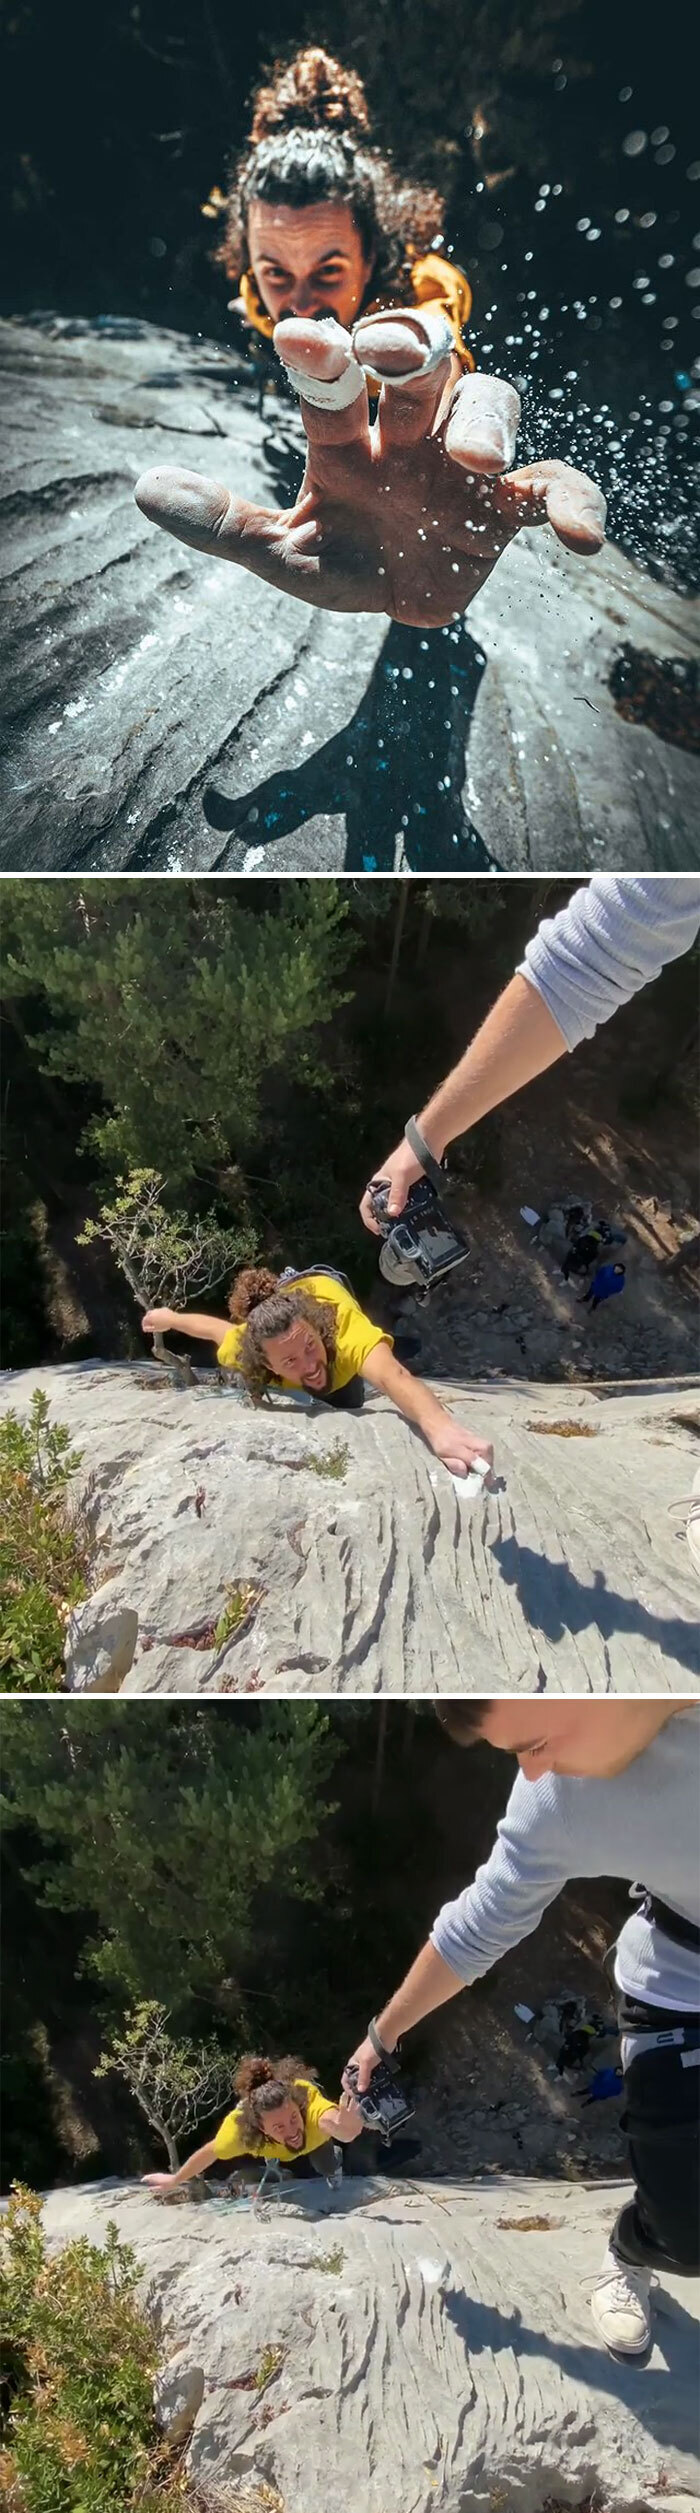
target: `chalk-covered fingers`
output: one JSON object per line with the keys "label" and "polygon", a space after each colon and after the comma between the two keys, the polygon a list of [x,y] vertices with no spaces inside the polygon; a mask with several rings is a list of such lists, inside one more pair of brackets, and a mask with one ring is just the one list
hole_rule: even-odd
{"label": "chalk-covered fingers", "polygon": [[511,384],[497,377],[479,373],[466,375],[457,385],[444,432],[445,449],[451,458],[471,473],[490,476],[507,471],[514,460],[521,408],[519,395]]}
{"label": "chalk-covered fingers", "polygon": [[455,338],[445,316],[438,310],[416,308],[410,311],[392,310],[359,319],[352,336],[355,355],[368,376],[382,385],[379,418],[380,435],[383,446],[413,442],[428,434],[449,380]]}
{"label": "chalk-covered fingers", "polygon": [[516,509],[517,527],[548,522],[564,546],[576,554],[593,555],[605,542],[606,502],[602,492],[588,476],[559,461],[537,462],[514,472],[499,484],[498,501]]}
{"label": "chalk-covered fingers", "polygon": [[311,444],[337,446],[368,442],[369,416],[365,375],[355,356],[351,334],[332,318],[320,320],[289,318],[277,324],[273,337],[276,351],[285,368],[290,382],[299,394],[306,433]]}

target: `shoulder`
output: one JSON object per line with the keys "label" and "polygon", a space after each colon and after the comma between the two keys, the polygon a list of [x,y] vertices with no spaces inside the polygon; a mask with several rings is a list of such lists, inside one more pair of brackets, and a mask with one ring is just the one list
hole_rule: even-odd
{"label": "shoulder", "polygon": [[297,1285],[293,1287],[307,1292],[319,1300],[323,1300],[338,1308],[349,1302],[354,1306],[354,1296],[346,1290],[345,1286],[321,1271],[314,1271],[299,1278]]}
{"label": "shoulder", "polygon": [[245,1330],[243,1324],[237,1323],[230,1326],[224,1333],[220,1344],[217,1349],[217,1358],[223,1366],[231,1366],[237,1358],[240,1350]]}
{"label": "shoulder", "polygon": [[538,1780],[532,1781],[519,1771],[510,1794],[502,1823],[507,1826],[510,1833],[523,1841],[531,1842],[566,1830],[570,1813],[568,1797],[572,1784],[558,1774],[546,1773]]}

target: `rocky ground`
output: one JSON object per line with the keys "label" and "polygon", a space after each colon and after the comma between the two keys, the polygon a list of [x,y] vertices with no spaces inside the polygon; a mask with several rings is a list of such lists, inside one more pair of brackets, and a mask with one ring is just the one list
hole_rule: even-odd
{"label": "rocky ground", "polygon": [[238,2502],[238,2489],[269,2486],[279,2513],[315,2513],[315,2507],[347,2503],[373,2513],[535,2513],[592,2504],[602,2513],[697,2513],[700,2496],[696,2401],[698,2284],[669,2277],[658,2292],[652,2355],[644,2366],[614,2361],[597,2341],[588,2300],[621,2189],[566,2188],[548,2179],[403,2183],[385,2177],[347,2182],[342,2192],[290,2181],[283,2198],[255,2208],[214,2199],[159,2203],[135,2184],[109,2183],[50,2193],[44,2216],[51,2245],[83,2235],[100,2242],[111,2218],[139,2257],[163,2352],[157,2394],[160,2419],[172,2436],[189,2437],[187,2462],[214,2513]]}
{"label": "rocky ground", "polygon": [[38,1385],[82,1454],[81,1476],[94,1528],[94,1594],[74,1613],[68,1637],[67,1679],[71,1688],[155,1692],[417,1693],[509,1690],[694,1692],[700,1673],[697,1580],[680,1520],[668,1512],[689,1490],[697,1460],[691,1401],[685,1382],[572,1389],[513,1381],[434,1381],[457,1418],[492,1436],[497,1456],[492,1490],[469,1496],[387,1401],[370,1395],[363,1414],[343,1415],[281,1395],[257,1411],[238,1398],[235,1385],[178,1387],[157,1367],[84,1363],[4,1375],[0,1403],[24,1411]]}
{"label": "rocky ground", "polygon": [[[11,595],[0,667],[11,754],[0,860],[5,870],[359,872],[395,870],[684,869],[698,863],[700,768],[690,746],[695,615],[692,601],[646,575],[612,545],[588,564],[569,556],[546,531],[520,535],[459,627],[428,638],[380,619],[312,610],[237,570],[196,554],[147,524],[132,501],[138,473],[156,462],[210,471],[265,506],[291,504],[301,475],[299,421],[273,389],[262,408],[246,362],[216,346],[131,320],[44,317],[0,325],[0,402],[5,440],[4,564]],[[659,707],[658,686],[676,702]]]}

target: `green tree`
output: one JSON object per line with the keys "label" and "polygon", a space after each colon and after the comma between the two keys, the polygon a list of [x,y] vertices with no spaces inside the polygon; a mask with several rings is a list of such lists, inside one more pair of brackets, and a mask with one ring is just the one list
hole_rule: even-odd
{"label": "green tree", "polygon": [[324,1067],[311,1035],[347,1000],[341,983],[355,944],[339,884],[329,881],[280,885],[271,902],[243,901],[231,886],[177,881],[150,888],[128,881],[92,883],[83,893],[75,884],[17,883],[5,908],[3,991],[9,1002],[25,994],[34,1000],[33,1048],[42,1071],[88,1085],[101,1104],[86,1128],[85,1141],[113,1173],[130,1166],[160,1169],[176,1190],[201,1177],[227,1187],[233,1202],[245,1205],[245,1189],[236,1168],[259,1135],[266,1085],[283,1068],[286,1081],[300,1075],[307,1086]]}
{"label": "green tree", "polygon": [[0,1691],[53,1691],[63,1684],[65,1631],[70,1610],[86,1593],[92,1550],[88,1514],[79,1501],[71,1502],[70,1485],[81,1463],[81,1453],[71,1449],[67,1427],[49,1421],[49,1400],[44,1390],[35,1389],[27,1417],[21,1419],[9,1408],[0,1424]]}
{"label": "green tree", "polygon": [[119,2243],[115,2223],[108,2224],[102,2248],[77,2239],[52,2257],[45,2246],[39,2197],[17,2184],[0,2227],[0,2321],[2,2332],[0,2400],[0,2495],[12,2513],[137,2513],[185,2513],[189,2500],[179,2460],[158,2433],[153,2404],[153,2384],[159,2358],[154,2330],[137,2297],[141,2269],[130,2248]]}
{"label": "green tree", "polygon": [[168,2032],[168,2011],[156,2001],[143,2001],[126,2015],[122,2029],[112,2030],[93,2075],[98,2079],[116,2071],[121,2076],[155,2132],[165,2146],[171,2170],[176,2170],[180,2161],[179,2142],[186,2134],[190,2139],[199,2124],[225,2102],[231,2086],[231,2062],[213,2040],[205,2045],[175,2038]]}
{"label": "green tree", "polygon": [[[222,1229],[213,1210],[201,1217],[191,1217],[182,1211],[169,1212],[162,1199],[168,1188],[158,1171],[135,1169],[116,1181],[118,1192],[114,1202],[100,1204],[98,1221],[89,1218],[77,1244],[88,1244],[97,1237],[106,1240],[141,1309],[164,1304],[179,1309],[199,1303],[237,1266],[255,1256],[255,1235],[248,1229]],[[154,1334],[154,1348],[159,1357],[171,1360],[161,1334]]]}
{"label": "green tree", "polygon": [[100,1987],[124,2005],[155,1998],[170,2010],[180,2029],[200,2000],[238,2029],[249,2029],[249,1999],[260,1995],[266,2025],[284,1985],[266,1974],[265,1892],[297,1902],[323,1897],[323,1863],[309,1855],[331,1810],[325,1792],[339,1746],[319,1705],[266,1703],[264,1719],[253,1705],[237,1707],[235,1720],[227,1704],[163,1704],[155,1719],[151,1707],[131,1701],[105,1704],[98,1719],[86,1719],[83,1706],[67,1701],[58,1720],[47,1702],[5,1704],[3,1720],[5,1791],[0,1808],[6,1824],[32,1826],[38,1845],[30,1876],[39,1901],[58,1909],[95,1915],[84,1959]]}

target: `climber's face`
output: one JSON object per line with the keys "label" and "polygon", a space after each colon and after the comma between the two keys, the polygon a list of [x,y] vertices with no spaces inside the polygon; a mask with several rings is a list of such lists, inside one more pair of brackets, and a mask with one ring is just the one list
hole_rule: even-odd
{"label": "climber's face", "polygon": [[320,201],[303,207],[253,200],[248,213],[248,242],[251,268],[264,306],[276,323],[291,316],[315,319],[332,314],[340,324],[350,328],[361,306],[373,266],[365,254],[357,226],[347,204],[339,200]]}
{"label": "climber's face", "polygon": [[649,1746],[668,1717],[685,1704],[667,1706],[656,1700],[648,1702],[585,1701],[554,1702],[546,1708],[537,1702],[520,1704],[505,1701],[490,1704],[480,1732],[491,1744],[517,1756],[524,1775],[533,1782],[547,1773],[584,1777],[611,1778],[625,1769]]}
{"label": "climber's face", "polygon": [[271,1371],[275,1377],[319,1393],[326,1387],[328,1379],[328,1361],[323,1341],[313,1326],[304,1318],[299,1318],[282,1334],[265,1341],[263,1349]]}
{"label": "climber's face", "polygon": [[276,2144],[282,2145],[294,2152],[301,2151],[304,2144],[305,2130],[302,2114],[297,2104],[290,2099],[273,2111],[267,2110],[261,2116],[262,2134]]}

